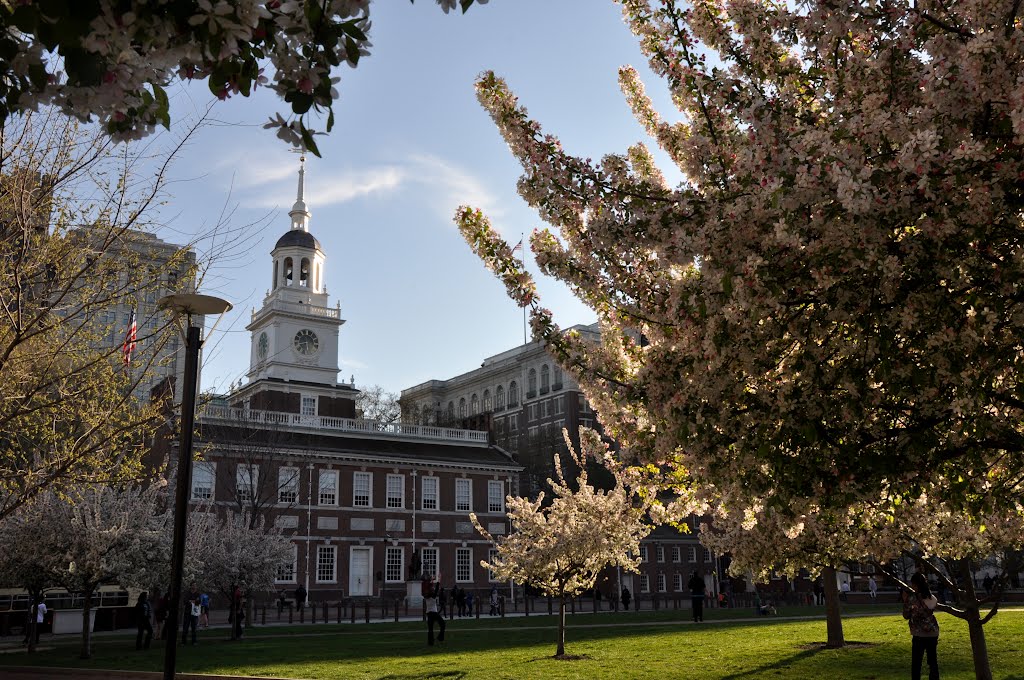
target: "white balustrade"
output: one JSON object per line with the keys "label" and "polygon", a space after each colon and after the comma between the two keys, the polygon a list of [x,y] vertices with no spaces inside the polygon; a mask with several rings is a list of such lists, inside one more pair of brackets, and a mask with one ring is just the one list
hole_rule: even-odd
{"label": "white balustrade", "polygon": [[488,444],[488,433],[484,431],[466,430],[400,423],[386,423],[370,420],[320,416],[236,408],[207,405],[199,415],[200,422],[292,426],[321,431],[364,433],[370,433],[376,436],[394,437],[478,444]]}

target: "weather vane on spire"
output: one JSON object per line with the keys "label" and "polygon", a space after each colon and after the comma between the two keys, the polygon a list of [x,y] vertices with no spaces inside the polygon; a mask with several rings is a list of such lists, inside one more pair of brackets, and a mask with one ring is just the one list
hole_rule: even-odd
{"label": "weather vane on spire", "polygon": [[296,148],[291,151],[300,154],[300,165],[298,173],[298,179],[296,200],[289,214],[292,218],[292,229],[299,229],[308,230],[308,220],[310,216],[304,200],[304,166],[306,159],[304,148]]}

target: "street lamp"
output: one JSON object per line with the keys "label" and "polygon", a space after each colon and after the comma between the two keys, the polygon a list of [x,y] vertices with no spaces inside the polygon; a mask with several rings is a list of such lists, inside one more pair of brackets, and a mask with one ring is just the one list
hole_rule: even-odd
{"label": "street lamp", "polygon": [[181,600],[181,593],[191,473],[195,407],[198,378],[198,363],[199,351],[202,345],[201,327],[193,325],[193,316],[215,314],[222,315],[231,309],[233,305],[217,297],[195,294],[177,294],[163,297],[158,302],[158,307],[173,313],[177,322],[184,314],[187,322],[185,330],[185,358],[180,437],[177,468],[172,555],[172,570],[168,598],[168,623],[174,632],[167,636],[164,665],[164,680],[173,680],[175,675],[177,643],[177,627],[180,621],[178,608]]}

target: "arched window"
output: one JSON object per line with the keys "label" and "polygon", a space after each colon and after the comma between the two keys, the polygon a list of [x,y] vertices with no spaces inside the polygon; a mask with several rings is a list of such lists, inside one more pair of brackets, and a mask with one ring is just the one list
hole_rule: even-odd
{"label": "arched window", "polygon": [[554,374],[553,379],[554,377],[553,390],[561,389],[563,381],[563,375],[562,370],[559,366],[555,366],[553,370]]}
{"label": "arched window", "polygon": [[478,397],[475,393],[471,396],[470,409],[470,415],[477,415],[479,412],[479,401]]}
{"label": "arched window", "polygon": [[283,273],[284,279],[284,285],[291,286],[293,282],[293,263],[292,258],[289,257],[284,259],[284,269]]}
{"label": "arched window", "polygon": [[459,407],[459,418],[465,418],[467,414],[467,406],[465,398],[460,398]]}
{"label": "arched window", "polygon": [[454,419],[455,415],[454,402],[450,401],[447,407],[447,417],[449,425]]}
{"label": "arched window", "polygon": [[537,387],[537,373],[535,369],[531,368],[528,374],[528,396],[536,393]]}
{"label": "arched window", "polygon": [[486,389],[483,394],[483,410],[485,413],[491,411],[492,407],[491,394],[489,389]]}
{"label": "arched window", "polygon": [[274,263],[273,277],[273,281],[272,288],[275,289],[279,284],[279,261],[275,260]]}
{"label": "arched window", "polygon": [[518,386],[516,381],[512,381],[509,386],[508,391],[508,405],[511,407],[517,406],[519,401],[518,390]]}
{"label": "arched window", "polygon": [[300,265],[299,284],[302,287],[309,287],[310,283],[310,264],[308,258],[302,258]]}
{"label": "arched window", "polygon": [[500,385],[496,388],[495,399],[495,406],[496,410],[500,410],[504,409],[505,405],[505,395],[504,388]]}
{"label": "arched window", "polygon": [[548,365],[544,364],[541,369],[541,388],[542,392],[547,392],[550,388],[550,373]]}

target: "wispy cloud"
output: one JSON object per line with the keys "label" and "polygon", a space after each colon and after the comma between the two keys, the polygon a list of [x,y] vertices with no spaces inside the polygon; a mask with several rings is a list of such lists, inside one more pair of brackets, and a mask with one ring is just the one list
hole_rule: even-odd
{"label": "wispy cloud", "polygon": [[468,204],[479,208],[492,217],[500,216],[502,212],[496,196],[473,174],[442,158],[427,154],[413,154],[409,160],[411,171],[408,179],[428,186],[432,189],[434,207],[446,218],[451,219],[459,205]]}
{"label": "wispy cloud", "polygon": [[[436,215],[449,223],[459,205],[468,204],[483,209],[489,216],[500,217],[503,213],[497,196],[470,171],[446,159],[431,154],[415,153],[404,158],[365,168],[331,171],[319,162],[307,166],[306,183],[306,197],[313,211],[368,196],[392,196],[404,190],[425,190],[426,201]],[[234,190],[245,198],[251,206],[287,209],[295,199],[295,181],[298,163],[295,156],[285,151],[274,150],[258,154],[258,158],[250,154],[234,158],[232,165]]]}

